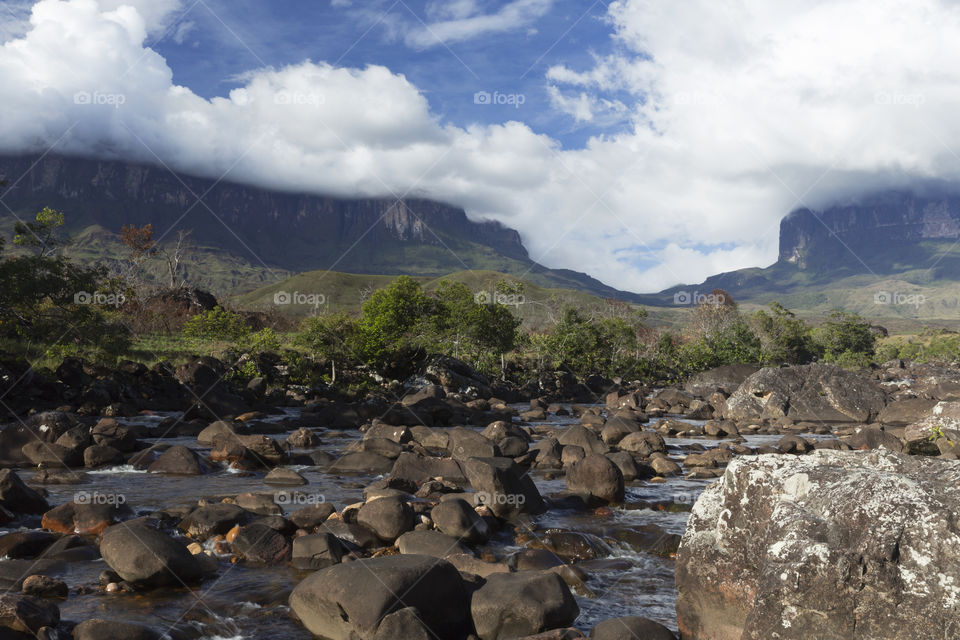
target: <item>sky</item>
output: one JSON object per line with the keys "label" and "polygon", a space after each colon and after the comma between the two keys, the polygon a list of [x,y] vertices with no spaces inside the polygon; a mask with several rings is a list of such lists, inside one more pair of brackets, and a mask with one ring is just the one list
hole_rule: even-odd
{"label": "sky", "polygon": [[344,196],[428,197],[463,207],[473,220],[493,219],[518,230],[532,258],[550,267],[580,270],[626,291],[649,292],[744,267],[770,265],[776,258],[779,220],[793,209],[847,202],[880,189],[957,184],[960,170],[960,4],[957,0],[577,0],[0,0],[0,152],[61,152],[153,162],[177,171],[271,188]]}

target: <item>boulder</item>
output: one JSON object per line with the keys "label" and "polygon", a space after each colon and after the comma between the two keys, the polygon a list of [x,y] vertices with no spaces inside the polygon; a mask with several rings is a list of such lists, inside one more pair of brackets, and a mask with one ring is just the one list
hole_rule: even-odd
{"label": "boulder", "polygon": [[48,532],[40,531],[16,531],[0,536],[0,557],[19,559],[35,558],[56,541],[58,537]]}
{"label": "boulder", "polygon": [[675,640],[675,636],[672,631],[663,625],[643,617],[637,616],[629,616],[605,620],[599,623],[590,630],[589,638],[593,640]]}
{"label": "boulder", "polygon": [[768,401],[785,403],[784,416],[796,421],[835,422],[868,422],[885,407],[885,394],[874,381],[862,375],[831,365],[817,363],[808,365],[761,369],[747,378],[728,399],[724,411],[724,418],[738,421],[760,420],[764,415]]}
{"label": "boulder", "polygon": [[273,564],[285,562],[291,557],[291,543],[278,531],[264,523],[255,522],[248,525],[241,527],[232,543],[234,550],[249,562],[264,564]]}
{"label": "boulder", "polygon": [[399,536],[396,540],[396,546],[401,554],[416,554],[442,558],[456,554],[469,554],[470,550],[466,547],[456,538],[434,530],[425,530],[421,531],[409,531]]}
{"label": "boulder", "polygon": [[44,627],[56,627],[60,621],[60,612],[58,607],[54,604],[32,596],[6,593],[0,596],[0,627],[10,630],[2,636],[16,638],[9,631],[19,632],[29,634],[25,637],[37,637],[37,632]]}
{"label": "boulder", "polygon": [[39,514],[47,512],[51,508],[45,499],[36,491],[28,487],[12,469],[1,469],[0,474],[0,506],[13,513],[22,513]]}
{"label": "boulder", "polygon": [[917,457],[881,449],[865,452],[820,450],[803,457],[772,455],[735,458],[720,481],[709,486],[694,505],[676,560],[677,612],[681,636],[700,640],[846,638],[850,640],[951,637],[960,635],[957,606],[960,590],[960,533],[952,523],[960,507],[960,495],[954,490],[960,480],[960,462]]}
{"label": "boulder", "polygon": [[21,592],[26,595],[41,598],[65,599],[68,594],[68,585],[62,580],[43,575],[30,575],[24,579],[22,586]]}
{"label": "boulder", "polygon": [[263,482],[268,485],[291,486],[298,486],[308,484],[308,480],[303,476],[292,469],[280,468],[275,468],[268,473],[264,478]]}
{"label": "boulder", "polygon": [[414,512],[403,496],[387,496],[371,500],[363,505],[357,514],[357,523],[372,531],[384,542],[392,543],[402,534],[413,529],[415,524]]}
{"label": "boulder", "polygon": [[558,442],[562,445],[573,445],[581,447],[586,452],[591,452],[601,454],[608,452],[609,448],[594,431],[581,425],[573,425],[558,431],[557,436]]}
{"label": "boulder", "polygon": [[298,527],[309,531],[326,521],[335,511],[333,504],[325,502],[309,505],[301,508],[293,512],[289,517],[290,521]]}
{"label": "boulder", "polygon": [[434,477],[439,477],[454,483],[467,483],[467,478],[460,461],[449,458],[440,458],[425,456],[408,452],[400,453],[389,472],[392,480],[408,483],[413,486],[418,486]]}
{"label": "boulder", "polygon": [[391,613],[384,617],[377,629],[374,640],[434,640],[434,635],[424,624],[417,609],[412,607],[407,607]]}
{"label": "boulder", "polygon": [[177,475],[203,475],[206,471],[206,466],[196,453],[184,445],[177,445],[171,447],[162,453],[147,469],[149,473],[161,473]]}
{"label": "boulder", "polygon": [[715,391],[721,391],[727,394],[731,394],[751,375],[758,371],[758,366],[746,364],[737,364],[718,367],[701,372],[688,379],[684,386],[685,390],[693,395],[708,399]]}
{"label": "boulder", "polygon": [[83,460],[85,468],[96,468],[111,465],[123,464],[125,457],[123,453],[111,446],[107,445],[92,445],[83,450]]}
{"label": "boulder", "polygon": [[918,421],[932,414],[933,409],[938,403],[936,399],[913,398],[892,401],[881,410],[877,417],[877,422],[888,425],[904,426]]}
{"label": "boulder", "polygon": [[160,633],[140,624],[114,620],[90,619],[79,623],[73,630],[73,640],[161,640],[164,636]]}
{"label": "boulder", "polygon": [[62,504],[52,509],[43,515],[40,525],[45,529],[58,533],[90,535],[98,535],[108,527],[130,516],[130,509],[116,495],[80,492],[76,496],[77,501]]}
{"label": "boulder", "polygon": [[649,431],[645,430],[627,434],[618,444],[618,448],[644,457],[649,456],[654,453],[666,453],[667,449],[665,442],[662,436],[655,431]]}
{"label": "boulder", "polygon": [[363,451],[359,452],[347,453],[330,464],[327,470],[331,473],[383,474],[389,472],[395,465],[394,460],[376,453]]}
{"label": "boulder", "polygon": [[438,530],[447,535],[468,543],[481,543],[486,541],[490,534],[489,526],[485,520],[478,515],[472,506],[462,499],[455,499],[443,500],[432,509],[430,515],[431,519]]}
{"label": "boulder", "polygon": [[623,475],[619,467],[615,463],[605,456],[593,454],[587,456],[582,460],[571,467],[566,476],[566,484],[569,491],[585,498],[588,502],[617,503],[623,502],[625,494],[625,484]]}
{"label": "boulder", "polygon": [[431,630],[434,637],[452,640],[463,640],[470,631],[469,617],[470,613],[469,597],[460,574],[453,565],[433,557],[416,555],[394,555],[340,564],[316,572],[299,583],[291,593],[289,601],[291,610],[309,631],[328,640],[371,640],[390,614],[409,607],[416,608],[424,625]]}
{"label": "boulder", "polygon": [[546,507],[535,484],[525,471],[510,459],[493,457],[495,458],[472,458],[463,462],[463,467],[472,487],[476,491],[478,501],[488,506],[495,515],[500,518],[509,519],[520,513],[539,514],[545,511]]}
{"label": "boulder", "polygon": [[473,457],[495,457],[500,455],[500,450],[494,442],[477,432],[463,427],[456,427],[449,430],[448,448],[453,459],[463,460]]}
{"label": "boulder", "polygon": [[316,534],[296,537],[293,541],[292,550],[292,564],[294,568],[302,570],[319,570],[339,563],[346,552],[338,538],[330,533]]}
{"label": "boulder", "polygon": [[122,579],[140,588],[149,588],[163,586],[181,587],[185,584],[195,583],[203,577],[204,568],[183,545],[166,534],[138,521],[111,526],[104,531],[100,543],[100,550],[104,560]]}
{"label": "boulder", "polygon": [[503,640],[536,634],[544,631],[571,626],[579,614],[579,608],[567,585],[558,574],[550,572],[498,573],[490,575],[482,587],[473,594],[470,607],[477,634],[481,640]]}
{"label": "boulder", "polygon": [[219,503],[199,507],[190,513],[177,525],[179,529],[192,538],[203,541],[212,536],[225,534],[238,524],[245,524],[253,517],[252,513],[234,504]]}

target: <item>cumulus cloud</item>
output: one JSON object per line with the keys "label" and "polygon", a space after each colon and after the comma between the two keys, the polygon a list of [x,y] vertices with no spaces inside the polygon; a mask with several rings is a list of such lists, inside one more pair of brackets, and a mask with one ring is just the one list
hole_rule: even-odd
{"label": "cumulus cloud", "polygon": [[[681,4],[649,0],[621,0],[610,5],[613,51],[585,68],[553,67],[546,78],[557,107],[585,120],[616,116],[627,129],[589,140],[581,149],[568,149],[522,122],[459,126],[441,122],[418,87],[386,67],[342,68],[321,61],[250,71],[229,95],[208,100],[175,83],[165,60],[148,46],[151,35],[177,24],[180,3],[124,0],[43,0],[35,5],[27,27],[0,47],[1,151],[60,151],[162,162],[177,170],[278,188],[347,196],[407,194],[429,197],[464,206],[472,217],[497,219],[520,230],[532,256],[549,266],[582,270],[620,288],[646,292],[737,268],[767,264],[775,259],[778,220],[795,206],[820,204],[876,187],[908,185],[926,179],[956,180],[960,161],[951,146],[960,138],[960,71],[953,63],[960,51],[960,18],[955,4],[939,0],[839,0],[832,2],[737,0],[694,0]],[[470,20],[479,4],[460,1],[438,20]]]}

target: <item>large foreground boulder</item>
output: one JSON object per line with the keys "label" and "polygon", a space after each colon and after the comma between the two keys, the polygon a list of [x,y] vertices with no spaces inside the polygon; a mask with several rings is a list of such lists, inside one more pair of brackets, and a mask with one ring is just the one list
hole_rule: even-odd
{"label": "large foreground boulder", "polygon": [[735,421],[758,420],[762,418],[774,419],[785,416],[796,421],[868,422],[885,407],[885,394],[874,381],[836,366],[824,364],[762,369],[747,378],[727,401],[723,417]]}
{"label": "large foreground boulder", "polygon": [[677,555],[676,572],[678,622],[682,637],[699,640],[840,638],[858,640],[960,637],[960,534],[954,520],[960,508],[960,462],[922,458],[880,449],[862,452],[819,450],[807,456],[764,455],[733,460],[721,481],[709,486],[696,502]]}
{"label": "large foreground boulder", "polygon": [[292,611],[309,631],[328,640],[371,640],[377,632],[377,628],[388,615],[409,607],[416,608],[423,625],[430,630],[433,637],[455,640],[465,638],[469,631],[469,597],[459,572],[448,562],[431,557],[418,555],[395,555],[340,564],[318,571],[300,582],[291,594],[289,602]]}

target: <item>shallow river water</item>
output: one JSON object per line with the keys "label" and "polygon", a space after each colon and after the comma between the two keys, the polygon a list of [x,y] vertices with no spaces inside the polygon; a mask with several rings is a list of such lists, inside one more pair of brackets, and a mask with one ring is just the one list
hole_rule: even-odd
{"label": "shallow river water", "polygon": [[[106,594],[96,588],[99,573],[109,567],[101,560],[60,565],[46,572],[63,578],[71,588],[71,596],[60,605],[63,619],[79,621],[95,617],[143,622],[157,628],[173,628],[195,638],[311,638],[310,634],[290,618],[286,602],[292,588],[306,575],[287,567],[247,566],[222,562],[219,573],[192,591],[174,590],[146,595]],[[617,616],[640,615],[658,621],[676,630],[673,560],[632,550],[627,544],[613,542],[603,557],[581,564],[590,574],[585,589],[574,590],[582,612],[575,626],[585,631],[601,620]],[[205,476],[162,476],[133,470],[129,467],[115,467],[89,473],[87,482],[79,485],[46,485],[52,506],[73,500],[78,492],[122,497],[138,516],[178,504],[195,504],[199,498],[274,490],[263,482],[263,473],[236,473],[220,468]],[[643,503],[674,503],[689,508],[709,481],[674,477],[661,484],[637,481],[628,484],[626,504],[607,516],[556,507],[517,528],[538,532],[548,528],[560,528],[604,537],[612,529],[655,524],[669,533],[682,534],[689,514],[685,511],[636,508]],[[339,508],[361,500],[362,489],[378,477],[369,475],[334,476],[314,467],[294,466],[310,483],[296,489],[311,500],[327,500]],[[548,479],[544,472],[535,471],[531,474],[544,497],[557,496],[565,491],[564,478]],[[485,548],[501,559],[519,549],[506,533],[494,538]],[[354,432],[345,437],[324,438],[321,448],[335,456],[360,435]],[[667,438],[671,455],[680,453],[682,445],[718,446],[721,440]],[[194,438],[164,438],[163,444],[182,444],[204,453]],[[753,447],[776,442],[779,436],[748,436],[745,443]],[[124,423],[157,424],[165,415],[120,419]],[[579,422],[576,418],[552,416],[546,422],[556,425]],[[80,584],[93,587],[88,594],[74,594],[72,589]],[[273,419],[296,418],[297,410],[287,410]],[[285,505],[285,513],[297,509],[303,504]],[[20,471],[22,478],[29,482],[32,472]],[[284,440],[287,434],[272,436]]]}

